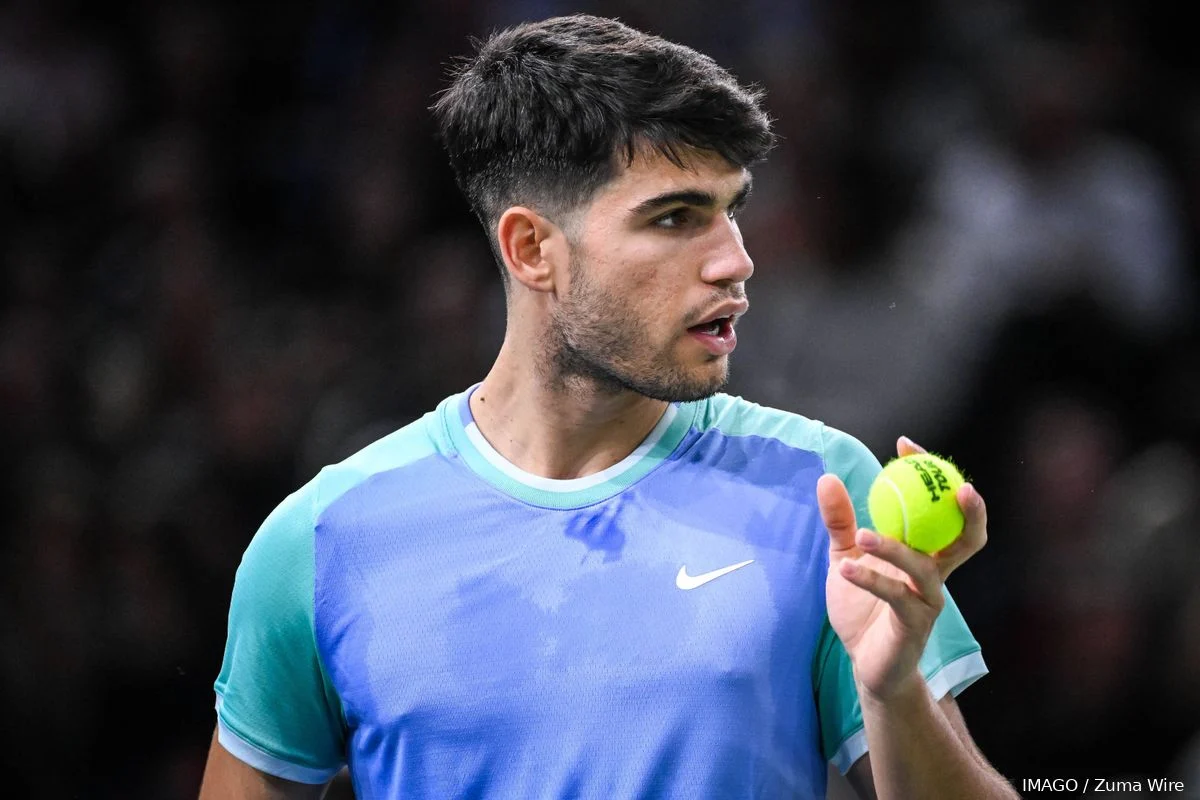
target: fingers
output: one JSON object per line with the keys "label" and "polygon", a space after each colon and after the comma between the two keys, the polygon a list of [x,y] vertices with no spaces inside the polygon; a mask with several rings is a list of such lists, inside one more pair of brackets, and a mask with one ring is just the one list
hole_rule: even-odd
{"label": "fingers", "polygon": [[886,575],[868,566],[863,559],[846,558],[838,564],[839,574],[849,582],[869,593],[888,605],[902,625],[911,630],[929,631],[941,607],[933,607],[904,580]]}
{"label": "fingers", "polygon": [[958,489],[956,497],[965,519],[963,533],[956,541],[935,555],[943,579],[969,558],[983,548],[987,541],[987,516],[986,505],[982,497],[972,484],[967,483]]}
{"label": "fingers", "polygon": [[867,529],[857,531],[856,542],[862,550],[895,567],[907,576],[911,586],[909,593],[915,593],[924,604],[935,611],[940,611],[944,601],[942,590],[943,579],[937,561],[932,557],[915,550],[900,542]]}
{"label": "fingers", "polygon": [[817,481],[817,499],[821,515],[830,536],[832,552],[842,552],[855,548],[855,533],[857,529],[854,508],[848,492],[840,479],[832,474],[824,474]]}
{"label": "fingers", "polygon": [[899,457],[915,454],[923,454],[927,452],[925,449],[906,436],[900,436],[897,441],[897,452]]}
{"label": "fingers", "polygon": [[[934,556],[943,580],[954,570],[982,548],[987,542],[987,516],[984,501],[972,484],[968,483],[959,489],[956,498],[964,514],[965,522],[962,535],[953,543]],[[927,452],[924,448],[906,436],[900,436],[897,441],[897,452],[900,457]]]}

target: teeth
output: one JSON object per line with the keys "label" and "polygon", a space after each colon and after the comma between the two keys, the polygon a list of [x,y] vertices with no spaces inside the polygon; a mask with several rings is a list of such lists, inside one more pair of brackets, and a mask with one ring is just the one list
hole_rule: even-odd
{"label": "teeth", "polygon": [[716,320],[709,325],[706,329],[706,333],[710,335],[717,335],[720,333],[722,326],[722,320]]}

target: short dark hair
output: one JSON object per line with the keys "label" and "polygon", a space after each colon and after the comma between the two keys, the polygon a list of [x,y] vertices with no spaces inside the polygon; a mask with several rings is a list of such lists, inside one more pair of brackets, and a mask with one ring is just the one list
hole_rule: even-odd
{"label": "short dark hair", "polygon": [[454,69],[453,80],[432,108],[458,184],[489,233],[505,208],[524,204],[553,219],[584,204],[616,174],[620,156],[630,164],[640,148],[649,146],[683,167],[686,147],[715,152],[733,165],[746,167],[764,158],[774,142],[770,119],[761,106],[762,91],[744,86],[709,57],[690,48],[631,28],[616,20],[585,15],[572,15],[519,25],[474,42],[477,53]]}

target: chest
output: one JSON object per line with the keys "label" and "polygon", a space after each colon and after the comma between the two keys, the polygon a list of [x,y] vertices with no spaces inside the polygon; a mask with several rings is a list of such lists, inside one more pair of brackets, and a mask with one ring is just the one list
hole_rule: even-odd
{"label": "chest", "polygon": [[450,732],[462,726],[494,725],[508,731],[549,727],[568,709],[585,709],[599,719],[641,707],[660,717],[689,713],[701,702],[718,715],[776,714],[811,695],[809,665],[824,615],[825,533],[815,508],[802,494],[742,490],[735,493],[681,491],[678,496],[646,485],[582,509],[544,509],[518,503],[488,488],[457,490],[450,496],[424,491],[392,508],[378,502],[324,533],[318,547],[316,606],[319,644],[351,725]]}

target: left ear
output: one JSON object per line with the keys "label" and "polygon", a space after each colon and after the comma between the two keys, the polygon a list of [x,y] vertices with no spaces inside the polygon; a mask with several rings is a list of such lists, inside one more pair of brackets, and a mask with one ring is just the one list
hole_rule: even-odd
{"label": "left ear", "polygon": [[569,246],[564,232],[553,222],[527,207],[514,206],[507,209],[497,221],[496,234],[500,252],[510,275],[514,281],[535,292],[552,293],[560,288],[557,284],[564,269],[569,262]]}

